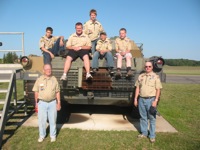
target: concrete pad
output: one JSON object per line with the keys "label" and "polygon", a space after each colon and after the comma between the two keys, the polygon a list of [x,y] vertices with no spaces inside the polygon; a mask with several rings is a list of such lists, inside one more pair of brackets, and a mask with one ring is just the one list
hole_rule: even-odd
{"label": "concrete pad", "polygon": [[[58,128],[68,128],[73,129],[92,130],[104,130],[129,131],[139,131],[139,119],[132,119],[132,118],[128,116],[124,116],[119,114],[92,114],[92,115],[85,113],[72,113],[68,122],[64,124],[57,124]],[[173,127],[161,116],[157,116],[156,128],[156,132],[177,132],[177,130]],[[27,120],[23,125],[24,126],[38,127],[38,121],[37,114],[35,113],[28,119]]]}

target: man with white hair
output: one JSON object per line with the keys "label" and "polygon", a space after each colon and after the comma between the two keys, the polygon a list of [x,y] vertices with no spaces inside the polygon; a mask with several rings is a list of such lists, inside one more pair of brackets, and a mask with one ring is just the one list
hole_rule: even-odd
{"label": "man with white hair", "polygon": [[[143,73],[140,75],[139,75],[138,79],[135,84],[136,88],[135,93],[134,104],[137,108],[138,105],[140,116],[140,124],[141,134],[138,135],[138,138],[146,138],[148,135],[150,140],[150,142],[154,143],[155,142],[155,138],[156,116],[155,111],[152,114],[152,109],[154,110],[156,110],[157,103],[160,95],[160,90],[162,89],[162,85],[159,76],[155,73],[153,71],[153,67],[152,62],[149,61],[145,63],[145,73]],[[149,136],[148,134],[148,120],[149,119],[150,125],[149,132]]]}

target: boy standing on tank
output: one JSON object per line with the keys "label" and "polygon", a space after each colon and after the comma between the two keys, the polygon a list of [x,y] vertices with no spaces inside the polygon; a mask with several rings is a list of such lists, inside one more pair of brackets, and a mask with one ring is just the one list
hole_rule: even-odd
{"label": "boy standing on tank", "polygon": [[84,33],[87,34],[91,41],[92,45],[91,51],[92,55],[93,55],[96,50],[96,45],[99,38],[100,33],[104,31],[104,30],[100,22],[99,21],[98,22],[96,18],[97,16],[97,11],[95,9],[91,9],[90,12],[90,20],[85,23],[84,26]]}

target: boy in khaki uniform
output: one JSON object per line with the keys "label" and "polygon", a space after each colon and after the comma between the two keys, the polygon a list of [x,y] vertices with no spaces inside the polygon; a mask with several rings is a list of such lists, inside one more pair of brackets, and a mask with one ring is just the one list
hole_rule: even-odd
{"label": "boy in khaki uniform", "polygon": [[127,73],[126,77],[128,77],[132,75],[131,70],[131,62],[132,54],[130,53],[131,47],[130,39],[127,37],[126,36],[126,30],[125,28],[121,28],[119,32],[119,37],[115,40],[115,44],[117,60],[117,68],[116,77],[120,77],[119,78],[122,76],[121,71],[122,63],[122,59],[124,59],[125,57],[126,61]]}
{"label": "boy in khaki uniform", "polygon": [[105,32],[101,32],[103,33],[100,33],[100,40],[98,40],[95,53],[94,53],[92,61],[92,73],[95,73],[98,69],[98,61],[99,57],[101,59],[105,57],[107,61],[107,65],[109,73],[111,74],[115,73],[113,71],[114,62],[113,61],[113,57],[111,52],[112,48],[112,46],[109,39],[108,40],[107,35]]}
{"label": "boy in khaki uniform", "polygon": [[104,31],[104,30],[100,22],[96,20],[97,15],[97,11],[95,9],[91,9],[93,10],[90,10],[90,20],[85,23],[84,26],[84,33],[87,34],[90,39],[92,43],[92,49],[91,47],[92,56],[96,50],[96,45],[99,38],[100,33]]}
{"label": "boy in khaki uniform", "polygon": [[[146,72],[139,75],[138,79],[135,84],[136,88],[135,93],[134,105],[139,107],[140,119],[140,124],[141,134],[138,135],[138,138],[146,138],[148,135],[148,119],[150,120],[150,124],[149,133],[150,142],[155,142],[155,132],[156,116],[152,115],[150,112],[150,108],[152,105],[155,109],[160,95],[160,90],[162,89],[162,85],[159,76],[154,73],[153,71],[153,67],[152,62],[146,62],[145,64],[145,68]],[[139,100],[138,98],[139,96]]]}
{"label": "boy in khaki uniform", "polygon": [[53,29],[51,27],[47,27],[46,30],[46,34],[42,37],[41,38],[39,42],[39,46],[43,53],[44,63],[45,64],[51,64],[51,60],[56,56],[54,55],[59,55],[59,54],[61,51],[65,51],[64,44],[64,37],[62,36],[52,36],[53,32]]}

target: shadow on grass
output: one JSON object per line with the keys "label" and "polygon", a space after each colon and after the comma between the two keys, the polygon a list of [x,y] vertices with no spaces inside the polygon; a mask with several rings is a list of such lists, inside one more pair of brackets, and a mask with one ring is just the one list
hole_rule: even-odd
{"label": "shadow on grass", "polygon": [[20,126],[22,126],[22,125],[34,112],[34,108],[31,106],[27,108],[27,115],[25,115],[24,107],[23,107],[16,113],[7,121],[6,126],[4,132],[2,144],[2,146],[12,137]]}

